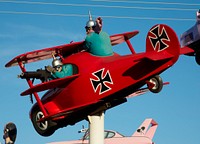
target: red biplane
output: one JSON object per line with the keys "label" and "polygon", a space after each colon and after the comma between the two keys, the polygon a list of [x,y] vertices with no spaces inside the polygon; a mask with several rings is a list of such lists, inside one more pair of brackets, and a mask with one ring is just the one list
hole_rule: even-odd
{"label": "red biplane", "polygon": [[[158,24],[151,28],[147,35],[146,42],[146,51],[141,53],[136,53],[130,42],[130,38],[134,37],[139,31],[127,32],[122,34],[118,34],[110,36],[111,42],[113,46],[123,42],[126,42],[132,54],[122,55],[115,53],[111,56],[101,57],[92,55],[88,52],[83,50],[84,41],[71,43],[50,48],[47,48],[30,52],[17,56],[4,66],[9,67],[19,65],[23,73],[27,73],[24,64],[46,59],[52,58],[52,53],[54,53],[61,58],[63,64],[73,64],[73,74],[74,75],[58,79],[47,81],[34,85],[30,78],[26,78],[27,81],[30,88],[20,94],[23,96],[28,95],[34,95],[36,102],[30,112],[30,117],[36,131],[43,136],[48,136],[54,133],[57,129],[68,125],[72,125],[82,120],[87,119],[87,116],[102,111],[106,110],[122,103],[126,102],[126,98],[132,94],[139,94],[147,83],[147,89],[154,93],[160,92],[163,86],[162,80],[158,75],[163,72],[174,64],[178,59],[181,54],[185,54],[194,53],[194,51],[188,47],[181,48],[176,34],[168,25]],[[48,90],[40,100],[40,98],[37,92],[45,91]]]}

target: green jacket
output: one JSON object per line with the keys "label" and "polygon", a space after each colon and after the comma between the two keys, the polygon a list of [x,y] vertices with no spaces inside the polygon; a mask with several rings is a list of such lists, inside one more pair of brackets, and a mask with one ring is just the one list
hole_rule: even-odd
{"label": "green jacket", "polygon": [[71,64],[65,64],[67,65],[63,65],[62,68],[61,72],[56,71],[56,72],[52,74],[52,75],[54,79],[59,78],[63,78],[64,77],[73,75],[73,68]]}
{"label": "green jacket", "polygon": [[101,56],[108,56],[113,55],[112,45],[111,44],[109,35],[105,32],[101,31],[99,34],[94,32],[91,33],[87,35],[86,39],[85,40],[85,45],[88,49],[89,52],[94,55]]}

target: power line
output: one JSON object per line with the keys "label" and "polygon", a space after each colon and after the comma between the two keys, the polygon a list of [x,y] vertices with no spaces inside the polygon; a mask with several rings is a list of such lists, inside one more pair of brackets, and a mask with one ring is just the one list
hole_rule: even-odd
{"label": "power line", "polygon": [[[174,21],[195,21],[195,19],[181,18],[167,18],[161,17],[163,18],[147,17],[138,17],[122,16],[111,16],[105,15],[100,17],[107,18],[123,19],[131,19],[146,20],[159,20]],[[20,11],[0,11],[0,14],[19,14],[34,15],[38,15],[53,16],[57,16],[72,17],[88,17],[88,15],[76,14],[61,14],[57,13],[59,14],[51,13],[41,13]],[[94,17],[98,17],[99,16],[93,15]]]}
{"label": "power line", "polygon": [[200,4],[194,3],[183,3],[169,2],[165,2],[157,1],[159,2],[151,1],[146,2],[148,1],[132,1],[122,0],[124,1],[118,0],[90,0],[93,1],[105,2],[118,3],[131,3],[146,4],[152,4],[167,5],[176,5],[191,6],[200,6]]}
{"label": "power line", "polygon": [[146,20],[160,20],[175,21],[196,21],[194,19],[182,18],[166,18],[162,17],[162,18],[148,17],[136,17],[122,16],[103,16],[101,17],[108,18],[112,18],[127,19],[131,19]]}
{"label": "power line", "polygon": [[[0,0],[0,3],[11,3],[24,4],[28,4],[45,5],[49,5],[66,6],[87,7],[96,7],[113,8],[130,8],[143,9],[160,10],[188,10],[192,11],[195,9],[187,9],[169,8],[163,8],[145,7],[136,7],[118,6],[112,6],[102,5],[84,4],[73,4],[55,3],[38,2],[24,1],[20,1],[4,0]],[[88,17],[87,15],[77,14],[65,14],[47,13],[32,12],[20,11],[0,11],[1,14],[21,14],[38,15],[55,16],[61,16],[78,17]],[[166,18],[144,17],[139,17],[121,16],[103,16],[101,17],[110,18],[127,19],[131,19],[148,20],[160,20],[177,21],[194,21],[194,19],[182,18]],[[115,2],[131,2],[146,3],[156,3],[154,2],[134,1],[124,1],[106,0],[91,0],[94,1],[98,1]],[[158,3],[163,3],[164,5],[164,2],[155,2]],[[166,1],[165,4],[167,3]]]}
{"label": "power line", "polygon": [[34,15],[38,15],[53,16],[58,16],[73,17],[88,17],[88,15],[74,14],[61,14],[57,13],[59,14],[51,13],[43,13],[33,12],[19,11],[0,11],[0,14],[19,14]]}
{"label": "power line", "polygon": [[[83,7],[96,7],[109,8],[113,8],[130,9],[134,9],[151,10],[157,10],[172,11],[172,10],[175,11],[196,11],[196,9],[192,9],[178,8],[172,8],[160,7],[162,8],[154,7],[144,7],[128,6],[121,6],[111,5],[113,6],[109,5],[104,5],[88,4],[69,4],[59,3],[55,3],[39,2],[24,1],[20,1],[4,0],[0,0],[0,3],[8,3],[25,4],[30,4],[34,5],[32,4],[39,5],[51,5],[62,6],[66,6]],[[110,0],[106,0],[108,1]]]}

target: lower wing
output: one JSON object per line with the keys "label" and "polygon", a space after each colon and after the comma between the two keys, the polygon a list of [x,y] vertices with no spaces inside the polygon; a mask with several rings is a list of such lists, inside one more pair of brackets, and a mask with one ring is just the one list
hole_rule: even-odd
{"label": "lower wing", "polygon": [[56,79],[54,80],[50,80],[50,81],[39,84],[36,85],[32,87],[21,93],[21,96],[23,96],[31,94],[35,92],[39,92],[50,89],[55,88],[61,88],[68,84],[70,82],[75,79],[80,75],[78,74],[70,76],[63,78]]}

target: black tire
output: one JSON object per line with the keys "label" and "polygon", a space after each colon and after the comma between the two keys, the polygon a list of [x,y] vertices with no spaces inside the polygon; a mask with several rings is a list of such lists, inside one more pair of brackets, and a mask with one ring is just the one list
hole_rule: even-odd
{"label": "black tire", "polygon": [[43,122],[39,122],[37,121],[44,117],[44,115],[42,111],[38,108],[36,108],[36,109],[32,111],[32,118],[31,116],[32,123],[34,127],[38,134],[40,134],[42,136],[48,136],[52,135],[55,131],[56,130],[55,125],[51,120],[48,120]]}
{"label": "black tire", "polygon": [[200,65],[200,51],[197,51],[195,56],[195,60],[198,65]]}
{"label": "black tire", "polygon": [[149,82],[154,84],[156,86],[151,87],[148,85],[149,90],[154,93],[158,93],[162,90],[163,86],[163,82],[161,77],[157,75],[155,76],[149,80]]}

